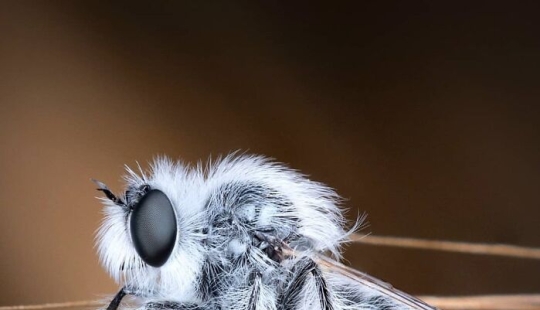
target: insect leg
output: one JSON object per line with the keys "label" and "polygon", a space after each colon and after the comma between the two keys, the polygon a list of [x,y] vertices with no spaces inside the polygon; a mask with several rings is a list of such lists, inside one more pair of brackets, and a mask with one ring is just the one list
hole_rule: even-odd
{"label": "insect leg", "polygon": [[107,310],[115,310],[118,308],[121,301],[126,294],[127,294],[126,289],[124,286],[115,296],[107,308]]}
{"label": "insect leg", "polygon": [[256,308],[257,302],[260,296],[261,286],[261,274],[257,272],[258,273],[254,273],[253,280],[252,289],[249,300],[247,308],[247,310],[256,310]]}
{"label": "insect leg", "polygon": [[321,271],[317,265],[313,260],[309,259],[310,263],[313,267],[311,271],[315,280],[316,285],[320,296],[321,308],[328,310],[333,310],[333,306],[330,298],[330,294],[328,288],[327,283]]}
{"label": "insect leg", "polygon": [[169,301],[164,301],[162,302],[150,302],[145,305],[145,309],[148,310],[206,310],[206,308],[205,308],[193,303],[181,303]]}
{"label": "insect leg", "polygon": [[304,287],[309,279],[309,275],[312,275],[318,292],[321,308],[327,310],[333,310],[333,306],[330,299],[330,293],[329,293],[326,281],[316,263],[311,259],[307,257],[304,257],[293,266],[292,270],[292,276],[288,284],[279,299],[278,305],[280,305],[280,310],[291,310],[300,308],[302,301],[300,298]]}
{"label": "insect leg", "polygon": [[198,290],[200,293],[202,301],[207,301],[217,295],[220,283],[220,279],[218,275],[222,270],[223,267],[207,260],[203,265],[201,275],[199,279],[200,284]]}

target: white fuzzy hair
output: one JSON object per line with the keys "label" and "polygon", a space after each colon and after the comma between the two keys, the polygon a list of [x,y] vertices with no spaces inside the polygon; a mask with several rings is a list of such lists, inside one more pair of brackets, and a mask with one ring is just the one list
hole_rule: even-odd
{"label": "white fuzzy hair", "polygon": [[261,220],[283,217],[298,218],[301,222],[298,233],[312,242],[314,251],[329,251],[336,257],[340,256],[339,245],[347,240],[348,235],[342,228],[345,222],[342,212],[338,206],[340,198],[335,191],[321,183],[311,181],[304,175],[281,164],[271,161],[263,156],[239,156],[230,155],[213,163],[209,162],[208,169],[207,186],[212,189],[218,189],[221,185],[233,182],[240,183],[244,182],[264,185],[274,190],[292,203],[292,207],[286,211],[267,208],[261,212],[269,212],[263,215]]}
{"label": "white fuzzy hair", "polygon": [[129,220],[125,210],[110,201],[104,200],[105,210],[105,217],[102,225],[98,232],[98,252],[102,264],[113,278],[119,283],[136,288],[150,296],[178,299],[184,301],[198,301],[193,285],[201,270],[200,266],[205,254],[205,250],[202,244],[204,237],[200,232],[205,224],[204,198],[205,198],[203,173],[196,170],[189,170],[180,163],[175,163],[164,157],[160,157],[153,162],[151,173],[146,174],[141,171],[140,176],[127,167],[128,174],[124,177],[128,187],[138,187],[145,184],[166,194],[174,207],[178,225],[177,243],[168,261],[162,267],[156,268],[146,265],[136,252],[129,231]]}
{"label": "white fuzzy hair", "polygon": [[[349,232],[344,230],[345,219],[339,206],[340,198],[331,188],[311,180],[294,170],[261,156],[233,154],[207,163],[190,166],[162,157],[155,158],[148,173],[141,171],[137,173],[127,167],[127,188],[138,188],[145,185],[163,192],[169,199],[173,207],[177,224],[177,239],[171,255],[163,266],[156,268],[147,265],[138,255],[132,243],[129,224],[130,210],[121,207],[109,200],[103,199],[105,217],[97,235],[98,252],[102,265],[117,282],[133,290],[133,294],[146,301],[165,301],[200,304],[206,303],[210,309],[246,309],[254,286],[260,290],[259,298],[256,302],[256,309],[275,310],[278,291],[292,272],[284,266],[292,266],[298,259],[287,259],[281,265],[273,261],[257,248],[251,250],[250,237],[252,227],[269,227],[279,231],[294,230],[297,242],[291,246],[300,246],[304,255],[314,258],[315,254],[328,252],[340,258],[340,244],[347,241]],[[329,273],[327,285],[335,309],[369,309],[369,305],[354,307],[342,300],[352,296],[369,294],[361,288],[357,291],[344,279]],[[258,211],[257,223],[237,225],[226,230],[219,228],[209,229],[209,222],[224,212],[236,212],[235,219],[252,218]],[[220,280],[217,298],[207,301],[200,291],[201,279],[208,270],[214,270],[216,279],[209,286]],[[310,278],[300,294],[302,309],[316,309],[320,306],[314,281]],[[241,210],[228,204],[242,198],[242,188],[252,188],[260,186],[263,192],[257,201],[247,203]],[[247,257],[245,262],[234,265],[231,260]],[[207,267],[206,263],[220,265],[217,270]],[[254,272],[259,272],[260,277],[248,280]]]}

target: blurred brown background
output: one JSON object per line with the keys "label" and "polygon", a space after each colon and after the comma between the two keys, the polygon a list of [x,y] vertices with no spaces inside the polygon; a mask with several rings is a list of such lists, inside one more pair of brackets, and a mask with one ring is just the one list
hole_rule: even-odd
{"label": "blurred brown background", "polygon": [[[540,246],[539,224],[540,142],[539,112],[540,44],[538,11],[533,2],[517,4],[489,2],[460,3],[388,2],[301,3],[281,2],[117,2],[113,3],[1,1],[0,5],[0,305],[94,299],[115,292],[116,286],[99,266],[92,239],[101,219],[99,196],[89,178],[96,177],[120,192],[123,164],[145,163],[158,153],[192,161],[240,149],[271,156],[337,189],[353,212],[368,212],[371,232],[382,235]],[[353,245],[345,253],[352,264],[413,294],[439,294],[528,293],[539,292],[540,261]]]}

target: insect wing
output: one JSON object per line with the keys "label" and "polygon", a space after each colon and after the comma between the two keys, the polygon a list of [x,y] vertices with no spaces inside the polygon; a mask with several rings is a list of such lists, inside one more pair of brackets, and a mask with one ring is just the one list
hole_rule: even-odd
{"label": "insect wing", "polygon": [[436,310],[437,308],[429,305],[417,298],[398,290],[388,283],[387,283],[369,275],[344,265],[343,264],[323,255],[318,255],[318,263],[321,268],[331,272],[338,273],[373,290],[378,292],[382,295],[386,296],[394,301],[394,302],[402,304],[412,309],[419,310]]}

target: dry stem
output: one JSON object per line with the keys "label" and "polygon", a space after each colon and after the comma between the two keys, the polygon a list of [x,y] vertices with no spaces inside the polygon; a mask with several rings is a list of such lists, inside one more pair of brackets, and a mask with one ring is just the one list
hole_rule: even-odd
{"label": "dry stem", "polygon": [[382,246],[388,246],[423,249],[441,251],[456,252],[472,254],[502,256],[531,259],[540,259],[540,249],[536,248],[501,244],[485,244],[462,242],[444,241],[397,237],[393,237],[369,235],[353,234],[350,239],[354,242],[366,244]]}

